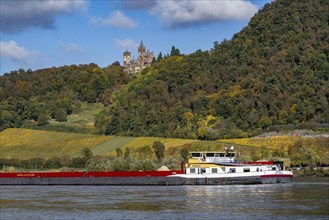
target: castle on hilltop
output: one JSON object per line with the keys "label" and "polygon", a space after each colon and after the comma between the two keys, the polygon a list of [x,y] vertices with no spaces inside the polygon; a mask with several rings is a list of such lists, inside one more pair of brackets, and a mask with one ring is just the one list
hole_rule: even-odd
{"label": "castle on hilltop", "polygon": [[131,53],[130,52],[126,50],[123,54],[123,61],[124,71],[129,74],[134,74],[140,71],[146,67],[151,65],[152,62],[154,58],[154,53],[149,51],[144,45],[142,40],[138,49],[138,58],[137,60],[131,57]]}

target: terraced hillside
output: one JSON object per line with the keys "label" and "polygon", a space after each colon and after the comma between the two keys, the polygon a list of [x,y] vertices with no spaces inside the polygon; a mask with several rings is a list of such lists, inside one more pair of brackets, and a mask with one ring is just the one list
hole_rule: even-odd
{"label": "terraced hillside", "polygon": [[78,156],[83,148],[90,148],[94,155],[115,155],[115,149],[119,147],[123,149],[127,147],[132,149],[148,145],[152,145],[154,141],[160,141],[164,144],[166,148],[171,147],[180,146],[187,143],[195,142],[198,140],[191,140],[166,138],[144,137],[137,137],[109,136],[97,135],[81,134],[60,132],[44,131],[25,129],[19,129],[14,128],[5,130],[0,133],[0,157],[9,158],[25,159],[34,158],[41,158],[48,159],[54,157],[58,157],[67,156],[74,157]]}
{"label": "terraced hillside", "polygon": [[24,159],[35,158],[42,158],[46,159],[57,156],[78,156],[82,149],[86,147],[91,149],[100,144],[110,139],[112,136],[103,136],[80,134],[73,133],[55,132],[34,130],[24,129],[8,129],[0,133],[0,141],[1,139],[0,147],[1,157],[10,158]]}
{"label": "terraced hillside", "polygon": [[294,144],[295,141],[304,139],[306,139],[302,137],[286,136],[274,136],[274,137],[254,138],[247,138],[231,139],[227,139],[219,140],[219,142],[232,144],[235,145],[245,146],[249,147],[260,148],[265,147],[271,150],[276,150],[282,148],[287,149],[288,146]]}
{"label": "terraced hillside", "polygon": [[[173,149],[181,147],[184,145],[193,146],[188,149],[197,150],[203,150],[207,149],[212,150],[217,149],[219,150],[234,145],[237,152],[249,160],[266,159],[270,159],[272,156],[289,157],[296,161],[301,160],[306,161],[308,157],[302,157],[306,152],[313,161],[323,164],[329,164],[328,138],[313,138],[286,136],[282,136],[258,138],[225,139],[214,141],[203,141],[188,139],[160,138],[158,137],[134,137],[112,136],[82,134],[59,132],[22,129],[12,129],[14,128],[0,132],[0,158],[12,158],[26,160],[24,159],[38,158],[49,159],[55,157],[64,157],[62,156],[77,157],[83,148],[89,148],[94,154],[103,156],[108,155],[116,156],[116,148],[120,147],[123,150],[128,147],[133,151],[139,148],[147,145],[151,146],[156,141],[160,141],[164,144],[166,149]],[[179,149],[175,150],[175,154],[179,154]],[[256,154],[257,157],[253,158]]]}

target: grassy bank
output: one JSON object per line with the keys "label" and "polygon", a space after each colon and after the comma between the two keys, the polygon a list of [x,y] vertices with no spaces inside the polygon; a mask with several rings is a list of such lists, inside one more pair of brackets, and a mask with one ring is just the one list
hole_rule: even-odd
{"label": "grassy bank", "polygon": [[20,129],[12,128],[0,132],[0,150],[2,158],[28,159],[33,158],[39,158],[48,159],[54,157],[60,157],[67,156],[74,157],[78,156],[83,148],[88,148],[96,155],[104,156],[109,155],[116,156],[116,148],[124,149],[128,147],[133,150],[146,145],[151,145],[156,141],[161,141],[167,149],[173,147],[183,146],[182,145],[199,141],[195,140],[151,137],[134,137],[112,136],[95,135],[48,131],[44,131],[27,129]]}
{"label": "grassy bank", "polygon": [[[234,146],[240,161],[255,161],[260,159],[277,160],[285,160],[282,158],[290,158],[292,163],[296,166],[315,166],[329,164],[328,138],[311,138],[288,136],[228,139],[213,141],[204,141],[188,139],[163,138],[155,137],[134,137],[110,136],[49,131],[44,131],[28,129],[20,129],[12,128],[0,132],[0,158],[9,159],[28,160],[38,158],[45,160],[53,158],[64,158],[66,157],[73,158],[81,156],[81,151],[85,148],[89,148],[94,156],[107,157],[114,157],[118,154],[116,151],[119,147],[123,153],[128,147],[131,152],[132,156],[139,156],[146,153],[147,157],[155,155],[151,147],[154,142],[159,141],[165,146],[166,156],[175,157],[177,160],[181,155],[181,149],[196,151],[203,150],[219,150],[223,151],[225,147],[229,147]],[[297,171],[295,175],[313,175],[310,171]],[[323,175],[327,175],[327,171],[323,172],[317,171],[314,175]]]}

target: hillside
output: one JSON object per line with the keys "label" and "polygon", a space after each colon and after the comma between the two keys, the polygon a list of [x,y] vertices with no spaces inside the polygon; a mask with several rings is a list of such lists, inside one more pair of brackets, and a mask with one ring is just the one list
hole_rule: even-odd
{"label": "hillside", "polygon": [[6,129],[0,133],[0,151],[1,153],[0,158],[6,158],[25,159],[38,158],[49,159],[55,157],[75,157],[79,156],[83,148],[89,148],[95,156],[116,155],[115,148],[120,148],[124,149],[128,147],[133,150],[147,145],[151,145],[156,141],[160,141],[164,144],[166,148],[182,146],[189,143],[196,142],[196,140],[178,139],[147,137],[140,137],[136,138],[132,137],[96,135],[82,134],[70,133],[62,132],[42,131],[27,129]]}
{"label": "hillside", "polygon": [[310,1],[284,0],[277,0],[267,5],[255,15],[244,29],[230,40],[225,40],[221,43],[215,42],[214,47],[209,51],[198,51],[187,56],[170,57],[154,64],[144,76],[129,83],[127,87],[114,97],[112,109],[100,116],[98,120],[107,122],[96,124],[107,134],[120,134],[192,138],[211,140],[221,138],[253,136],[259,132],[285,127],[294,127],[300,125],[306,125],[310,127],[321,126],[328,129],[329,117],[329,87],[329,27],[328,23],[329,9],[329,2],[321,0]]}
{"label": "hillside", "polygon": [[95,133],[94,129],[94,116],[107,107],[111,102],[111,94],[115,91],[119,89],[130,80],[119,65],[113,64],[105,68],[101,68],[94,64],[87,65],[75,65],[42,69],[34,71],[22,69],[0,76],[0,131],[12,127],[23,127],[52,130],[83,132]]}
{"label": "hillside", "polygon": [[[181,160],[185,153],[191,151],[216,150],[224,151],[226,147],[234,146],[240,161],[255,161],[261,159],[281,160],[283,158],[290,157],[293,165],[329,165],[328,138],[321,137],[317,138],[311,138],[288,136],[283,136],[256,138],[232,139],[225,139],[214,141],[203,141],[183,139],[152,137],[134,137],[112,136],[81,134],[33,130],[27,129],[7,129],[4,131],[0,132],[0,168],[4,166],[28,167],[33,168],[37,163],[39,167],[60,168],[66,166],[73,166],[74,161],[81,156],[84,149],[89,148],[93,156],[89,162],[97,165],[92,169],[98,169],[97,166],[104,167],[109,160],[119,162],[121,168],[128,164],[133,165],[139,159],[145,162],[155,157],[152,146],[156,141],[160,141],[165,147],[165,159],[160,162],[168,165],[179,166]],[[125,153],[129,148],[130,159],[123,157],[117,157],[117,149],[121,149]],[[77,167],[85,167],[86,160],[82,165]]]}
{"label": "hillside", "polygon": [[27,159],[36,158],[41,158],[48,159],[54,157],[74,156],[78,156],[83,148],[89,148],[91,149],[111,139],[111,136],[107,136],[89,135],[69,133],[59,132],[42,131],[25,129],[8,129],[1,132],[0,135],[1,142],[0,147],[1,157],[4,158]]}
{"label": "hillside", "polygon": [[[167,137],[206,140],[254,136],[265,131],[295,128],[329,129],[329,40],[329,2],[324,0],[304,1],[290,0],[276,0],[266,6],[255,15],[241,32],[234,35],[232,39],[214,43],[214,47],[207,51],[199,50],[192,54],[183,56],[170,56],[164,59],[154,61],[151,67],[146,68],[138,76],[127,76],[117,62],[102,69],[95,64],[56,67],[33,71],[22,69],[0,76],[0,130],[16,127],[110,135]],[[83,110],[87,106],[94,106],[87,110]]]}

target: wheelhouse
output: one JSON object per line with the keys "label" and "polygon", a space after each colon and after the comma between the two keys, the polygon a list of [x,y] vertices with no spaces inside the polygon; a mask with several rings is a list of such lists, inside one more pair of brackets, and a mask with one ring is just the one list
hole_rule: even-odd
{"label": "wheelhouse", "polygon": [[264,164],[239,164],[235,162],[235,153],[232,148],[232,150],[224,152],[212,151],[190,152],[190,157],[187,164],[185,170],[186,174],[208,174],[241,173],[249,173],[271,171],[278,170],[278,167],[274,165]]}
{"label": "wheelhouse", "polygon": [[194,159],[194,160],[190,161],[193,163],[193,161],[195,162],[195,158],[197,160],[201,163],[213,163],[217,164],[224,163],[234,163],[235,161],[235,152],[231,151],[232,152],[226,152],[208,151],[204,151],[200,152],[190,152],[190,159]]}

